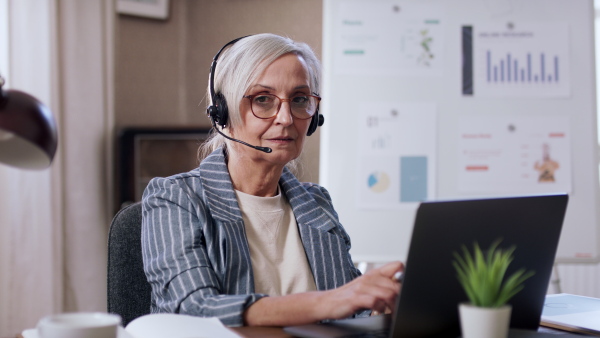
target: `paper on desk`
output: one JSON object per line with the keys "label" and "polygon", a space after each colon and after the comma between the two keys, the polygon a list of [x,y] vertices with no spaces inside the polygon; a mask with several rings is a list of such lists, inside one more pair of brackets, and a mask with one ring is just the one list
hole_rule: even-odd
{"label": "paper on desk", "polygon": [[[38,334],[37,329],[26,329],[28,330],[24,330],[21,334],[24,338],[39,338]],[[119,327],[118,329],[117,338],[136,338],[127,333],[123,327]]]}
{"label": "paper on desk", "polygon": [[176,314],[150,314],[135,319],[127,325],[125,330],[134,338],[236,338],[241,337],[223,325],[219,319],[215,318],[205,318],[193,316]]}
{"label": "paper on desk", "polygon": [[563,293],[560,294],[548,295],[546,297],[541,319],[541,325],[560,329],[575,332],[596,335],[600,335],[600,299]]}
{"label": "paper on desk", "polygon": [[[150,314],[137,318],[128,324],[125,329],[119,327],[117,338],[239,338],[241,337],[223,325],[217,318],[206,318],[176,314]],[[29,329],[22,332],[23,338],[39,338],[37,329]]]}

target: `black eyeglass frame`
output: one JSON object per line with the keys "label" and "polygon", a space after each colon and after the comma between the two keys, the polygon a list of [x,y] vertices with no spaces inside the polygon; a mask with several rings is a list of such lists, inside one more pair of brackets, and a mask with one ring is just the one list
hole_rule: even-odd
{"label": "black eyeglass frame", "polygon": [[[263,119],[271,119],[275,118],[278,114],[281,108],[282,102],[290,102],[293,98],[283,99],[276,95],[272,94],[257,94],[253,95],[246,95],[242,97],[250,100],[250,107],[253,114],[256,118]],[[252,100],[258,96],[263,96],[268,95],[276,97],[280,101],[276,111],[274,115],[269,117],[261,117],[257,116],[253,109],[253,104]],[[314,93],[314,95],[309,94],[305,95],[297,95],[300,96],[307,96],[315,98],[317,101],[316,108],[313,114],[305,118],[296,116],[290,106],[290,112],[292,116],[298,119],[303,120],[311,119],[319,110],[320,100],[321,102],[321,97]]]}

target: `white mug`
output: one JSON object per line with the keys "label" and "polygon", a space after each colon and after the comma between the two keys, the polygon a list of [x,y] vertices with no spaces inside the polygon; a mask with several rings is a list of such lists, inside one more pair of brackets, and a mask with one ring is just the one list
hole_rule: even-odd
{"label": "white mug", "polygon": [[121,323],[121,318],[119,315],[97,312],[82,312],[78,313],[67,313],[51,315],[43,318],[38,322],[37,329],[39,338],[117,338],[117,333],[118,327]]}

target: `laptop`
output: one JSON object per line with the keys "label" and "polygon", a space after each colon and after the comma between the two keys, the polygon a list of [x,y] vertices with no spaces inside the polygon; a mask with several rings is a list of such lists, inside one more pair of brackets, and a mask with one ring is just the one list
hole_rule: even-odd
{"label": "laptop", "polygon": [[496,240],[501,239],[500,248],[515,246],[514,259],[507,272],[508,276],[520,268],[536,271],[534,275],[524,282],[524,289],[509,301],[512,306],[510,328],[525,330],[537,330],[554,262],[568,200],[567,194],[542,195],[422,202],[417,211],[405,268],[403,283],[393,315],[386,315],[334,321],[327,323],[285,327],[284,331],[294,336],[312,338],[347,337],[356,334],[385,331],[381,337],[456,337],[460,335],[458,304],[468,300],[457,279],[453,264],[453,252],[460,252],[464,244],[471,252],[475,241],[484,251]]}

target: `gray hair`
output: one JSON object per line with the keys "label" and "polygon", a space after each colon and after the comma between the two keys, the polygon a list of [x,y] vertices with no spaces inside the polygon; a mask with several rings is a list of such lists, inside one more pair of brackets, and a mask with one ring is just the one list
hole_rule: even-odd
{"label": "gray hair", "polygon": [[[289,38],[273,34],[266,33],[245,37],[225,49],[219,57],[214,76],[214,86],[215,93],[221,93],[228,104],[228,128],[234,129],[242,123],[239,107],[243,96],[251,85],[260,77],[267,67],[280,57],[286,54],[293,53],[303,58],[308,68],[310,90],[318,94],[320,90],[320,63],[312,49],[307,44],[294,41]],[[199,160],[203,159],[220,146],[226,147],[226,139],[221,135],[213,131],[209,137],[199,149]],[[208,87],[208,96],[212,105],[212,98]]]}

